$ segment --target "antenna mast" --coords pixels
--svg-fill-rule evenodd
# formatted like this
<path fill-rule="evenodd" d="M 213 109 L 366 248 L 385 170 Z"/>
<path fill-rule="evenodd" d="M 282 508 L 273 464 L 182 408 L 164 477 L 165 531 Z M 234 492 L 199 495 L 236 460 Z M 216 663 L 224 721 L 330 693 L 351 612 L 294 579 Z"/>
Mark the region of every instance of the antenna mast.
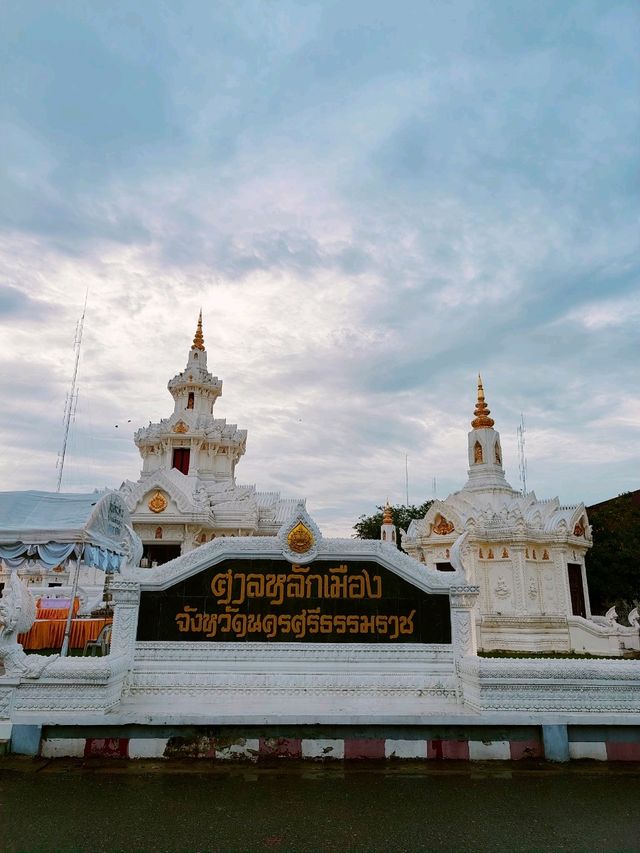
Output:
<path fill-rule="evenodd" d="M 522 493 L 524 497 L 527 492 L 526 480 L 527 474 L 527 463 L 525 453 L 525 424 L 523 415 L 521 412 L 521 422 L 517 429 L 517 437 L 519 461 L 519 473 L 522 486 Z"/>
<path fill-rule="evenodd" d="M 63 444 L 57 460 L 58 473 L 56 491 L 60 491 L 62 480 L 71 421 L 75 413 L 77 406 L 77 392 L 76 388 L 83 331 L 86 309 L 88 293 L 87 289 L 82 313 L 81 317 L 76 326 L 76 329 L 73 348 L 75 353 L 74 370 L 70 389 L 65 402 Z"/>

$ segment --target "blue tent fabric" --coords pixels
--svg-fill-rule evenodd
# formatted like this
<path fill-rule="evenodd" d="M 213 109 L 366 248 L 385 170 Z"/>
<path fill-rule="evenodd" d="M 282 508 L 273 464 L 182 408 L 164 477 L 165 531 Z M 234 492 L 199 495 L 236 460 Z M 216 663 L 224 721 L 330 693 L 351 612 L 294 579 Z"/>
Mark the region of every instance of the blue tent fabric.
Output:
<path fill-rule="evenodd" d="M 126 554 L 135 560 L 141 550 L 139 539 L 130 526 L 130 517 L 122 496 L 115 492 L 96 492 L 88 494 L 67 494 L 32 491 L 18 492 L 0 492 L 0 557 L 11 569 L 26 563 L 48 570 L 81 553 L 85 563 L 108 572 L 118 571 Z"/>

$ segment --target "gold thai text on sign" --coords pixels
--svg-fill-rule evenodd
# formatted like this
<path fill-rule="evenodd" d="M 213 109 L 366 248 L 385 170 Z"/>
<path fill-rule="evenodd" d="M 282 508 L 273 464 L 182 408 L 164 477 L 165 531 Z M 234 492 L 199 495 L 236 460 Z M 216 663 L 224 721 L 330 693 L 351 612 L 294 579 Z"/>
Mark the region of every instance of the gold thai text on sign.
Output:
<path fill-rule="evenodd" d="M 319 634 L 347 634 L 356 635 L 379 634 L 392 641 L 403 635 L 413 635 L 415 608 L 407 615 L 344 615 L 322 614 L 320 608 L 304 609 L 299 614 L 253 614 L 239 613 L 237 608 L 227 606 L 224 613 L 204 614 L 194 607 L 185 606 L 184 611 L 175 615 L 179 631 L 202 634 L 211 639 L 220 634 L 230 634 L 239 639 L 247 637 L 264 637 L 271 640 L 279 634 L 291 635 L 300 640 Z"/>
<path fill-rule="evenodd" d="M 349 575 L 347 566 L 343 564 L 329 569 L 326 575 L 311 573 L 309 567 L 293 565 L 290 573 L 240 573 L 229 570 L 215 575 L 211 582 L 211 590 L 219 605 L 242 605 L 249 599 L 267 599 L 270 605 L 277 606 L 283 604 L 286 599 L 378 599 L 382 597 L 382 581 L 379 575 L 370 576 L 366 568 L 358 574 Z"/>
<path fill-rule="evenodd" d="M 312 639 L 321 635 L 351 635 L 355 637 L 380 636 L 390 641 L 413 635 L 416 609 L 403 613 L 379 613 L 379 609 L 385 610 L 382 576 L 369 567 L 350 572 L 346 563 L 334 566 L 320 572 L 311 567 L 294 564 L 285 571 L 273 572 L 247 572 L 230 569 L 214 574 L 209 584 L 217 612 L 210 612 L 213 608 L 203 603 L 201 607 L 195 606 L 196 602 L 184 605 L 182 611 L 175 614 L 175 623 L 180 634 L 200 635 L 202 639 L 225 638 L 266 640 L 275 638 L 297 640 Z M 362 605 L 367 612 L 355 612 L 360 608 L 348 606 L 350 602 Z M 289 612 L 278 612 L 280 607 Z"/>

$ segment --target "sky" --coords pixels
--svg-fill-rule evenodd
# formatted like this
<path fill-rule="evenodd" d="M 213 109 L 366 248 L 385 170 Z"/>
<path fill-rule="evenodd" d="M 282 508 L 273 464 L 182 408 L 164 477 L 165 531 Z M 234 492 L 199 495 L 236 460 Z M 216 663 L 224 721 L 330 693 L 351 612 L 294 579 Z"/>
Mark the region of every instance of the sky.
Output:
<path fill-rule="evenodd" d="M 237 468 L 237 481 L 303 498 L 325 534 L 350 535 L 353 522 L 388 499 L 397 503 L 413 503 L 458 490 L 466 480 L 467 444 L 479 370 L 502 443 L 508 481 L 520 488 L 516 430 L 524 413 L 528 487 L 540 497 L 590 504 L 640 487 L 639 274 L 640 6 L 633 0 L 395 0 L 294 0 L 152 0 L 129 2 L 4 0 L 0 16 L 0 489 L 55 489 L 66 399 L 74 366 L 73 341 L 88 289 L 75 412 L 64 471 L 62 490 L 83 491 L 137 479 L 141 464 L 133 430 L 172 413 L 166 382 L 184 368 L 201 306 L 210 370 L 225 382 L 214 413 L 248 430 L 247 453 Z"/>

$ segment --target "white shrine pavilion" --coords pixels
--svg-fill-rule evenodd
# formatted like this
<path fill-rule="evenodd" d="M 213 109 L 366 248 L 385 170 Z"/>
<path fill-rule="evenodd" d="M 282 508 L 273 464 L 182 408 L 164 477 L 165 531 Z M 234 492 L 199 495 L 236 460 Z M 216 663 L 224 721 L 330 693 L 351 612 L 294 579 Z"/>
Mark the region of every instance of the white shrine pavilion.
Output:
<path fill-rule="evenodd" d="M 638 647 L 637 630 L 619 625 L 614 611 L 603 617 L 592 617 L 590 607 L 584 557 L 592 544 L 591 531 L 584 504 L 561 505 L 559 499 L 538 500 L 534 492 L 517 492 L 505 479 L 500 438 L 485 400 L 482 379 L 478 377 L 477 402 L 468 438 L 469 477 L 463 488 L 441 501 L 434 501 L 423 519 L 411 523 L 402 544 L 404 550 L 429 568 L 444 571 L 454 571 L 454 543 L 464 534 L 464 563 L 470 582 L 479 585 L 480 593 L 476 613 L 479 649 L 491 650 L 556 651 L 583 651 L 619 654 L 621 649 Z M 388 526 L 382 525 L 381 537 Z"/>
<path fill-rule="evenodd" d="M 277 492 L 258 492 L 255 486 L 236 484 L 235 469 L 246 449 L 247 431 L 213 416 L 213 406 L 222 393 L 222 380 L 208 372 L 201 311 L 185 369 L 170 380 L 167 387 L 174 400 L 174 411 L 169 417 L 136 432 L 134 439 L 144 462 L 138 482 L 125 481 L 120 488 L 132 516 L 133 527 L 144 543 L 143 567 L 162 564 L 219 536 L 275 535 L 301 501 L 296 499 L 283 499 Z"/>

